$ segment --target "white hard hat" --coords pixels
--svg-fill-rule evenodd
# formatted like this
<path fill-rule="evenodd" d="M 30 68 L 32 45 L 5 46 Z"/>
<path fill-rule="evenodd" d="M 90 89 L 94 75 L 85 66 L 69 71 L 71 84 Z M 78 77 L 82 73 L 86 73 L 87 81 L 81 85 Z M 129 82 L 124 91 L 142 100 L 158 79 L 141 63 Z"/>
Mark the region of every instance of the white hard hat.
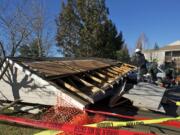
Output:
<path fill-rule="evenodd" d="M 137 53 L 141 51 L 138 47 L 135 51 L 135 53 Z"/>

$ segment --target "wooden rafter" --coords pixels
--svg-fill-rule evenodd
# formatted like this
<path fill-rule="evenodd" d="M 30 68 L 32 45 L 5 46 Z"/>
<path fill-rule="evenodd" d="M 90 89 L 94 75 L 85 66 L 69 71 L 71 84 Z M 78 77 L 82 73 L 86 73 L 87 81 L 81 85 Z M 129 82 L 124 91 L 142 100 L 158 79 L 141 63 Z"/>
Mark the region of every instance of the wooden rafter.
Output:
<path fill-rule="evenodd" d="M 124 71 L 118 68 L 112 67 L 111 66 L 112 70 L 113 70 L 119 73 L 119 74 L 123 74 Z"/>
<path fill-rule="evenodd" d="M 97 71 L 93 72 L 100 77 L 106 80 L 108 86 L 109 85 L 111 87 L 113 87 L 111 83 L 115 80 L 111 78 L 113 77 L 109 77 L 108 75 L 105 75 Z"/>
<path fill-rule="evenodd" d="M 132 68 L 136 68 L 137 67 L 129 64 L 123 63 L 123 65 L 124 65 L 132 69 Z"/>
<path fill-rule="evenodd" d="M 110 69 L 112 68 L 108 68 L 106 69 L 105 70 L 105 71 L 110 73 L 114 75 L 114 76 L 118 76 L 120 74 L 117 72 Z"/>
<path fill-rule="evenodd" d="M 119 75 L 122 75 L 123 72 L 118 70 L 119 69 L 117 69 L 113 67 L 111 67 L 112 70 L 116 72 L 118 72 Z"/>
<path fill-rule="evenodd" d="M 115 77 L 119 75 L 116 71 L 114 71 L 109 68 L 110 69 L 106 69 L 105 72 L 109 72 L 111 74 Z"/>
<path fill-rule="evenodd" d="M 101 84 L 102 82 L 103 84 L 103 80 L 96 77 L 90 74 L 86 73 L 87 78 L 88 77 L 94 81 Z"/>
<path fill-rule="evenodd" d="M 108 71 L 102 70 L 99 71 L 104 74 L 110 76 L 108 77 L 115 78 L 117 76 L 112 73 Z"/>
<path fill-rule="evenodd" d="M 109 76 L 103 74 L 97 71 L 93 71 L 93 73 L 94 73 L 100 77 L 104 79 L 109 79 Z"/>
<path fill-rule="evenodd" d="M 116 75 L 119 75 L 119 72 L 115 71 L 110 68 L 107 68 L 106 70 Z"/>
<path fill-rule="evenodd" d="M 67 79 L 70 83 L 72 85 L 76 88 L 78 88 L 78 86 L 74 83 L 72 79 L 68 78 Z"/>
<path fill-rule="evenodd" d="M 100 86 L 107 85 L 111 87 L 113 87 L 113 84 L 112 86 L 110 82 L 109 84 L 109 82 L 102 79 L 100 79 L 92 75 L 88 74 L 86 74 L 88 77 L 97 82 L 100 84 L 102 85 Z"/>
<path fill-rule="evenodd" d="M 87 100 L 91 103 L 95 103 L 94 102 L 93 98 L 90 97 L 85 94 L 70 84 L 60 79 L 58 79 L 57 82 L 64 87 L 69 90 L 76 93 L 78 95 Z"/>
<path fill-rule="evenodd" d="M 85 86 L 90 87 L 91 87 L 91 90 L 94 94 L 100 91 L 100 92 L 105 93 L 103 89 L 99 88 L 98 87 L 94 85 L 89 82 L 88 82 L 85 80 L 76 76 L 72 76 L 73 78 L 74 79 L 84 84 Z"/>
<path fill-rule="evenodd" d="M 120 71 L 127 72 L 125 71 L 130 71 L 131 69 L 124 66 L 120 67 L 114 66 L 114 68 Z"/>

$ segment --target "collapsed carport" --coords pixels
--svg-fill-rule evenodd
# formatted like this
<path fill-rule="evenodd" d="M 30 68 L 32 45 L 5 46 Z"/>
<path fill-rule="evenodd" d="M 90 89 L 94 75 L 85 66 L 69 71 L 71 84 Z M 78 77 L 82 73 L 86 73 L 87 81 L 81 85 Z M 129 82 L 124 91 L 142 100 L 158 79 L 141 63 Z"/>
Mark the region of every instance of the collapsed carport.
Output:
<path fill-rule="evenodd" d="M 12 101 L 19 98 L 23 101 L 21 102 L 34 103 L 48 105 L 55 105 L 55 100 L 56 102 L 58 96 L 63 99 L 81 109 L 82 109 L 87 105 L 92 104 L 108 96 L 114 92 L 113 89 L 116 84 L 121 85 L 122 78 L 135 69 L 135 67 L 128 64 L 125 64 L 117 61 L 93 58 L 91 59 L 71 59 L 49 58 L 43 59 L 11 58 L 7 58 L 4 63 L 1 69 L 1 74 L 2 78 L 0 82 L 2 84 L 2 88 L 1 92 L 8 100 Z M 17 97 L 14 97 L 15 94 L 10 94 L 10 90 L 15 88 L 10 88 L 12 83 L 7 83 L 11 77 L 15 79 L 9 81 L 21 85 L 21 83 L 16 83 L 23 81 L 22 86 L 14 90 L 14 92 L 19 92 Z M 24 86 L 24 81 L 27 81 L 30 87 Z M 23 77 L 18 78 L 22 75 Z M 6 90 L 3 89 L 6 88 Z"/>

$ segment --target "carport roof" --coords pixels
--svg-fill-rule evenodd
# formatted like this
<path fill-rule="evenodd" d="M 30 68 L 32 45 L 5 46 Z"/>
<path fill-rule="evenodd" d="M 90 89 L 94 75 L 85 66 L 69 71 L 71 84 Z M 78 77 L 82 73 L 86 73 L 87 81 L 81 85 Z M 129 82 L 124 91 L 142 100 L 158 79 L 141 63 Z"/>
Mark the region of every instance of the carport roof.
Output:
<path fill-rule="evenodd" d="M 63 58 L 33 58 L 35 59 L 29 58 L 16 57 L 14 58 L 9 58 L 11 59 L 14 61 L 15 61 L 29 69 L 41 75 L 42 76 L 46 77 L 59 76 L 59 77 L 62 76 L 63 77 L 72 74 L 89 71 L 102 68 L 105 68 L 114 65 L 122 63 L 113 60 L 96 58 L 85 58 L 81 59 Z"/>

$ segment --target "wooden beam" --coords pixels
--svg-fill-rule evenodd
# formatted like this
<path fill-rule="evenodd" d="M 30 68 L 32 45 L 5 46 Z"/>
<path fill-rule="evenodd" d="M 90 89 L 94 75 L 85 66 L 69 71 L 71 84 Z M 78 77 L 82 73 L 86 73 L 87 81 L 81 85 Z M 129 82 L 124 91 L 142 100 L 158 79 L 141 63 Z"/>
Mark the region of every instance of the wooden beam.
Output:
<path fill-rule="evenodd" d="M 123 65 L 119 67 L 127 69 L 132 70 L 132 68 L 124 64 Z"/>
<path fill-rule="evenodd" d="M 115 66 L 114 68 L 118 69 L 117 70 L 125 72 L 130 71 L 130 69 L 126 67 L 119 67 Z"/>
<path fill-rule="evenodd" d="M 109 76 L 104 74 L 97 71 L 93 72 L 98 75 L 100 77 L 107 80 L 106 81 L 106 82 L 110 83 L 114 80 L 111 76 L 110 78 Z"/>
<path fill-rule="evenodd" d="M 124 69 L 131 70 L 133 69 L 126 66 L 122 66 L 121 68 Z"/>
<path fill-rule="evenodd" d="M 103 80 L 100 79 L 94 76 L 87 73 L 85 73 L 86 75 L 87 76 L 93 80 L 101 84 L 102 82 L 103 84 Z"/>
<path fill-rule="evenodd" d="M 108 81 L 102 80 L 94 76 L 90 75 L 86 73 L 87 76 L 93 80 L 101 84 L 102 85 L 110 85 L 108 86 L 113 87 L 113 85 L 111 85 Z"/>
<path fill-rule="evenodd" d="M 93 73 L 94 73 L 100 77 L 104 79 L 108 79 L 109 77 L 106 75 L 102 74 L 97 71 L 93 71 Z"/>
<path fill-rule="evenodd" d="M 103 89 L 99 88 L 96 86 L 90 83 L 83 79 L 76 76 L 72 76 L 73 78 L 74 79 L 84 84 L 85 86 L 90 87 L 91 87 L 91 90 L 94 94 L 100 91 L 101 92 L 104 94 L 105 94 L 105 91 Z"/>
<path fill-rule="evenodd" d="M 106 70 L 116 75 L 119 75 L 119 73 L 115 71 L 111 70 L 113 69 L 107 68 Z"/>
<path fill-rule="evenodd" d="M 108 71 L 101 70 L 98 72 L 100 72 L 107 75 L 112 78 L 115 78 L 116 75 L 113 74 Z"/>
<path fill-rule="evenodd" d="M 78 89 L 74 87 L 68 83 L 63 81 L 64 80 L 58 79 L 57 82 L 59 83 L 69 90 L 76 93 L 77 94 L 81 97 L 87 100 L 91 103 L 95 103 L 94 102 L 93 98 L 90 97 L 85 94 Z"/>
<path fill-rule="evenodd" d="M 117 72 L 121 75 L 123 74 L 123 70 L 120 70 L 114 67 L 110 67 L 113 68 L 111 69 Z"/>
<path fill-rule="evenodd" d="M 111 85 L 109 86 L 113 88 L 113 85 L 111 83 L 115 80 L 113 79 L 108 76 L 98 72 L 98 71 L 93 72 L 98 75 L 100 77 L 104 79 L 106 79 L 106 82 L 109 84 L 107 85 Z"/>
<path fill-rule="evenodd" d="M 111 67 L 111 71 L 112 70 L 116 72 L 118 72 L 119 76 L 120 75 L 123 73 L 117 69 L 113 67 Z"/>
<path fill-rule="evenodd" d="M 69 78 L 66 79 L 75 87 L 78 88 L 78 86 Z"/>
<path fill-rule="evenodd" d="M 135 68 L 137 67 L 129 64 L 124 63 L 123 65 L 127 66 L 131 68 Z"/>

